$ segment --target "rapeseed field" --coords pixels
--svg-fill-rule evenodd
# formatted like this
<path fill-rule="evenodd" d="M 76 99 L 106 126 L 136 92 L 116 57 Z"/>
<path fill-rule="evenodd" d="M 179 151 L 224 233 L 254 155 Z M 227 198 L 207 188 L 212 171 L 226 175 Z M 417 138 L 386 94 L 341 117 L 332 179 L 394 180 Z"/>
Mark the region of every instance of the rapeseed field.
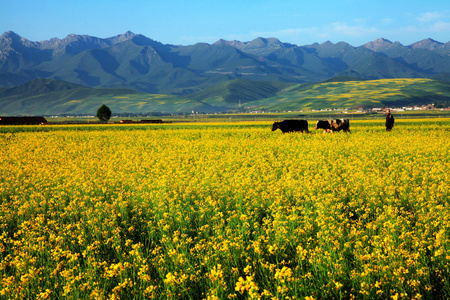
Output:
<path fill-rule="evenodd" d="M 450 120 L 424 120 L 398 120 L 392 132 L 385 132 L 383 121 L 350 121 L 351 134 L 323 134 L 310 128 L 311 134 L 272 132 L 268 122 L 143 125 L 72 126 L 48 130 L 0 126 L 0 299 L 433 299 L 450 297 Z"/>

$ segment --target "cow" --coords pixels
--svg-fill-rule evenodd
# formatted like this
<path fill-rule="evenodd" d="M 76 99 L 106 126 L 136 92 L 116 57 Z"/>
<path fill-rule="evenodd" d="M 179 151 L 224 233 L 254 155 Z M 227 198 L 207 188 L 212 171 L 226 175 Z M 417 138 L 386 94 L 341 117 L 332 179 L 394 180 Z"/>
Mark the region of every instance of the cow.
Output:
<path fill-rule="evenodd" d="M 323 129 L 323 131 L 324 133 L 329 132 L 331 132 L 331 124 L 330 120 L 318 120 L 314 128 L 315 130 L 319 129 Z"/>
<path fill-rule="evenodd" d="M 284 120 L 280 122 L 274 122 L 272 127 L 272 131 L 279 129 L 281 130 L 283 134 L 287 132 L 297 132 L 299 131 L 309 133 L 307 120 Z"/>
<path fill-rule="evenodd" d="M 323 129 L 324 133 L 329 132 L 339 131 L 343 130 L 344 132 L 349 133 L 350 132 L 349 125 L 349 119 L 332 119 L 334 120 L 328 119 L 330 120 L 318 120 L 314 128 L 317 130 L 318 129 Z"/>

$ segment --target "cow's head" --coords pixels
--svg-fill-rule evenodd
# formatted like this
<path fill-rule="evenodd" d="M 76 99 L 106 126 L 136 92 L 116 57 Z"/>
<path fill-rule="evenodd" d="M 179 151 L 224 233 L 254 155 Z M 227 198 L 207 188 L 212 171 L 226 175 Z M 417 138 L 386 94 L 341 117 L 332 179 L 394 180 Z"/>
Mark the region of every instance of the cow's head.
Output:
<path fill-rule="evenodd" d="M 280 128 L 280 122 L 274 122 L 272 127 L 272 131 L 274 131 Z"/>

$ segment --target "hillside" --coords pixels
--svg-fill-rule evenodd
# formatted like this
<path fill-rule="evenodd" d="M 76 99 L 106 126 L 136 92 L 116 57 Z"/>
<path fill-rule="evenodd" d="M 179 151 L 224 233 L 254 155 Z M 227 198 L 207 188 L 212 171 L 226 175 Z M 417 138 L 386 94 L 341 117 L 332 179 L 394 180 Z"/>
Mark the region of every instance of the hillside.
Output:
<path fill-rule="evenodd" d="M 97 88 L 90 88 L 56 80 L 48 79 L 38 79 L 16 87 L 0 89 L 0 115 L 6 116 L 23 115 L 39 115 L 86 114 L 95 115 L 97 110 L 102 104 L 106 104 L 114 113 L 150 113 L 154 112 L 163 113 L 173 113 L 197 111 L 214 112 L 219 109 L 195 100 L 189 100 L 178 96 L 159 94 L 149 94 L 127 89 Z"/>
<path fill-rule="evenodd" d="M 205 102 L 209 104 L 222 106 L 223 105 L 231 106 L 244 105 L 249 102 L 275 96 L 284 88 L 293 85 L 292 83 L 257 81 L 252 81 L 241 79 L 237 79 L 228 81 L 213 87 L 207 88 L 199 92 L 189 95 L 189 99 L 192 99 Z"/>
<path fill-rule="evenodd" d="M 247 110 L 294 111 L 316 109 L 348 108 L 393 107 L 434 103 L 450 107 L 450 83 L 427 79 L 397 79 L 363 80 L 346 76 L 338 76 L 319 83 L 294 84 L 274 82 L 253 82 L 242 80 L 235 80 L 227 82 L 191 95 L 190 98 L 198 100 L 208 104 L 228 107 L 232 109 Z"/>
<path fill-rule="evenodd" d="M 294 85 L 280 92 L 277 96 L 254 101 L 245 109 L 262 109 L 278 111 L 322 109 L 345 108 L 350 109 L 354 108 L 385 107 L 397 107 L 426 104 L 435 103 L 443 104 L 450 107 L 450 84 L 429 79 L 393 79 L 365 80 L 361 81 L 348 79 L 344 81 L 330 81 L 321 83 L 313 84 Z"/>
<path fill-rule="evenodd" d="M 236 110 L 243 111 L 265 110 L 270 111 L 292 111 L 316 109 L 370 107 L 405 106 L 434 103 L 450 107 L 450 83 L 427 79 L 399 79 L 361 80 L 349 77 L 337 77 L 320 83 L 312 83 L 298 84 L 278 82 L 267 82 L 243 80 L 231 80 L 186 97 L 164 94 L 150 94 L 127 89 L 91 88 L 51 79 L 40 79 L 15 87 L 0 89 L 0 115 L 38 115 L 87 114 L 94 115 L 101 105 L 105 104 L 115 113 L 121 114 L 126 113 L 161 113 L 165 114 L 198 112 L 205 113 L 223 112 Z"/>
<path fill-rule="evenodd" d="M 199 43 L 187 46 L 163 44 L 142 35 L 129 32 L 108 38 L 99 38 L 86 35 L 78 35 L 72 34 L 63 39 L 55 38 L 47 41 L 33 42 L 9 30 L 0 36 L 0 86 L 7 87 L 16 86 L 38 78 L 55 79 L 88 87 L 103 88 L 125 88 L 153 94 L 166 94 L 189 95 L 234 79 L 244 79 L 252 81 L 296 83 L 319 82 L 335 76 L 349 76 L 369 80 L 392 78 L 440 78 L 450 69 L 450 42 L 442 43 L 428 39 L 406 46 L 383 39 L 376 40 L 365 45 L 357 47 L 341 42 L 334 44 L 330 42 L 300 46 L 282 42 L 275 38 L 264 38 L 260 37 L 248 42 L 220 40 L 213 44 Z"/>

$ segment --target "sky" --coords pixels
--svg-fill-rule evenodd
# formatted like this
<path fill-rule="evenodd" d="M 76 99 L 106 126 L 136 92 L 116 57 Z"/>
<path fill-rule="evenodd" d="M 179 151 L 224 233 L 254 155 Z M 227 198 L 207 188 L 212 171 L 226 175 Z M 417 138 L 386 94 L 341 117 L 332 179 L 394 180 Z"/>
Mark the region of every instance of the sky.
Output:
<path fill-rule="evenodd" d="M 121 0 L 0 0 L 0 33 L 12 31 L 31 41 L 44 41 L 55 37 L 61 39 L 70 34 L 88 35 L 103 38 L 107 38 L 130 31 L 147 37 L 165 44 L 182 45 L 192 45 L 199 42 L 211 44 L 220 39 L 247 42 L 259 37 L 269 38 L 274 37 L 283 42 L 295 44 L 300 46 L 329 41 L 335 43 L 343 41 L 357 47 L 380 38 L 408 45 L 429 38 L 445 43 L 450 41 L 450 1 L 446 0 L 306 0 L 179 0 Z"/>

